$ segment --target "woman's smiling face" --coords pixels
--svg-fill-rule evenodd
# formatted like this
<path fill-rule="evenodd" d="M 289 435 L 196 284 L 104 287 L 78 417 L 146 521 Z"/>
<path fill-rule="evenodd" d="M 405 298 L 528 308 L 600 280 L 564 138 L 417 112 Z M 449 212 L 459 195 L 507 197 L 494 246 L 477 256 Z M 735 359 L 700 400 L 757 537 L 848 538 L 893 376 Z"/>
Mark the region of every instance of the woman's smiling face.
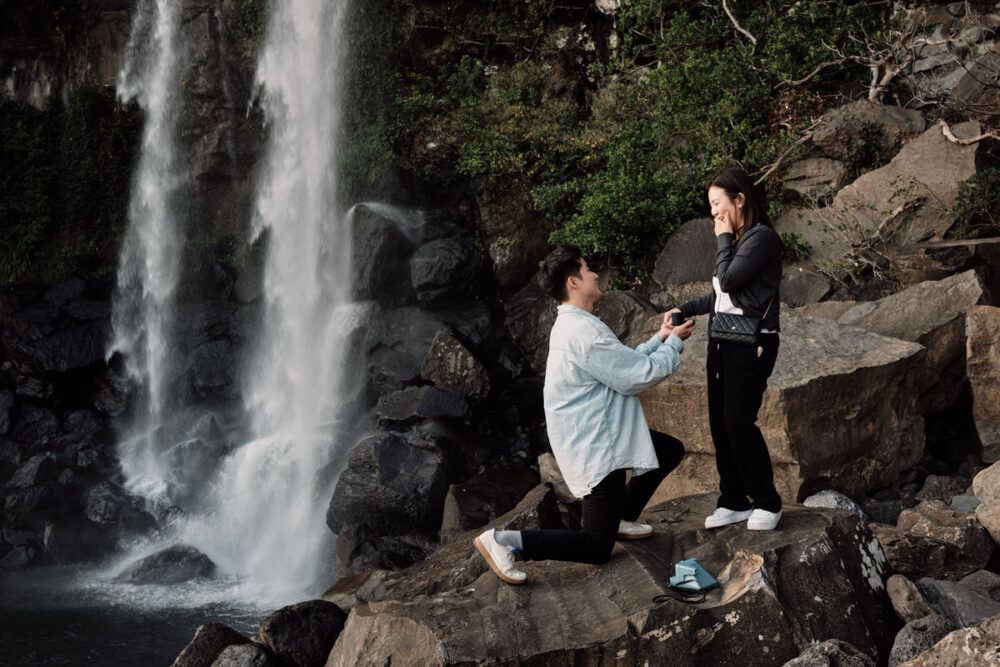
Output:
<path fill-rule="evenodd" d="M 724 188 L 717 186 L 711 186 L 708 190 L 708 202 L 710 206 L 713 219 L 718 220 L 726 220 L 730 223 L 734 230 L 738 230 L 742 226 L 743 220 L 743 216 L 742 205 L 745 198 L 741 193 L 735 200 L 730 197 Z"/>

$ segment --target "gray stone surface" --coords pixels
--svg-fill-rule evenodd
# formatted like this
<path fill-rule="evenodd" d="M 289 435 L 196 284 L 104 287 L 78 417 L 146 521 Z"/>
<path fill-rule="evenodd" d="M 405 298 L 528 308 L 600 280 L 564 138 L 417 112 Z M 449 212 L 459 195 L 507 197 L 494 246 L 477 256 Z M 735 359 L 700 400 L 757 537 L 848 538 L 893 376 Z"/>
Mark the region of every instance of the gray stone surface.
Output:
<path fill-rule="evenodd" d="M 934 611 L 948 619 L 954 628 L 970 627 L 1000 613 L 1000 602 L 984 596 L 972 588 L 959 582 L 921 577 L 915 584 Z"/>
<path fill-rule="evenodd" d="M 868 490 L 889 487 L 901 471 L 919 462 L 924 450 L 923 420 L 914 410 L 915 378 L 925 355 L 922 347 L 823 319 L 789 315 L 782 318 L 781 349 L 757 419 L 770 450 L 778 491 L 787 502 L 795 502 L 818 488 L 837 488 L 849 496 L 863 497 Z M 687 341 L 679 368 L 658 386 L 644 393 L 641 398 L 650 427 L 673 435 L 684 442 L 687 454 L 678 468 L 664 480 L 654 501 L 715 490 L 718 484 L 707 410 L 707 383 L 704 370 L 707 347 L 707 317 L 700 317 L 694 335 Z M 653 317 L 640 338 L 658 324 Z"/>
<path fill-rule="evenodd" d="M 842 161 L 821 157 L 810 157 L 790 163 L 782 174 L 783 198 L 788 201 L 802 200 L 809 203 L 820 202 L 830 197 L 846 184 L 848 176 L 846 167 Z"/>
<path fill-rule="evenodd" d="M 786 263 L 784 267 L 784 272 L 780 286 L 780 298 L 782 303 L 795 307 L 814 303 L 828 295 L 831 289 L 830 279 L 825 275 L 819 272 L 806 260 L 790 264 Z"/>
<path fill-rule="evenodd" d="M 453 544 L 386 583 L 384 600 L 354 607 L 326 665 L 354 665 L 359 655 L 374 664 L 403 661 L 426 665 L 544 662 L 548 664 L 612 662 L 618 664 L 666 664 L 682 656 L 695 664 L 776 665 L 800 656 L 800 646 L 836 637 L 853 643 L 866 655 L 887 654 L 892 641 L 893 616 L 884 594 L 881 558 L 876 542 L 856 516 L 848 513 L 789 506 L 779 531 L 753 532 L 736 526 L 705 534 L 702 521 L 715 504 L 712 495 L 677 500 L 646 511 L 643 518 L 655 527 L 650 540 L 618 544 L 609 563 L 597 566 L 550 561 L 523 563 L 530 579 L 525 586 L 508 586 L 487 570 L 470 542 Z M 676 560 L 695 556 L 721 583 L 702 604 L 654 603 L 652 597 L 663 591 Z"/>
<path fill-rule="evenodd" d="M 663 286 L 696 282 L 711 282 L 715 264 L 716 242 L 711 218 L 698 218 L 685 223 L 672 233 L 657 259 L 654 270 L 654 278 Z"/>
<path fill-rule="evenodd" d="M 976 272 L 972 270 L 940 280 L 924 282 L 873 302 L 860 303 L 838 318 L 841 323 L 859 327 L 883 335 L 918 343 L 927 348 L 926 360 L 919 377 L 922 393 L 920 408 L 922 412 L 928 410 L 941 411 L 950 406 L 958 396 L 964 384 L 964 374 L 961 367 L 965 359 L 966 337 L 966 313 L 983 299 L 984 294 L 981 282 Z"/>
<path fill-rule="evenodd" d="M 884 154 L 892 155 L 906 136 L 916 133 L 923 132 L 927 123 L 919 111 L 909 110 L 894 106 L 883 106 L 863 99 L 849 104 L 835 108 L 822 117 L 812 136 L 812 143 L 827 156 L 841 160 L 846 159 L 851 146 L 861 135 L 862 126 L 866 123 L 875 123 L 882 128 L 881 147 Z"/>

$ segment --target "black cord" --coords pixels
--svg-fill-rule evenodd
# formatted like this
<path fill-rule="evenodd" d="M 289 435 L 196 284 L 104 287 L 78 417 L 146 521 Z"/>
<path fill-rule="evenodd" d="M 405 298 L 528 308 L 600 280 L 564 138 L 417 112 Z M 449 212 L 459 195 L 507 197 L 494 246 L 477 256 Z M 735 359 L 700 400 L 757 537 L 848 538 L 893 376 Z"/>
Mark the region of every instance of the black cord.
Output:
<path fill-rule="evenodd" d="M 669 599 L 673 599 L 688 603 L 696 603 L 703 602 L 706 598 L 706 594 L 704 590 L 687 590 L 670 587 L 662 594 L 655 596 L 653 599 L 654 604 L 661 604 L 665 602 Z"/>

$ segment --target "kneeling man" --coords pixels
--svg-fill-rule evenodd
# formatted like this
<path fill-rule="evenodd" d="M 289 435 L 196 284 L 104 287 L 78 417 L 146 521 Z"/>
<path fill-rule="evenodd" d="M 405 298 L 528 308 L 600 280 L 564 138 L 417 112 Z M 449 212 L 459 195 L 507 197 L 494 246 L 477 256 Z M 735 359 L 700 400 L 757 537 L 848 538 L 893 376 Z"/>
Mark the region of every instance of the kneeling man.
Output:
<path fill-rule="evenodd" d="M 610 557 L 616 538 L 635 539 L 651 536 L 653 527 L 635 521 L 664 477 L 678 465 L 685 451 L 680 441 L 668 435 L 649 430 L 637 395 L 661 382 L 678 366 L 684 342 L 694 330 L 693 320 L 674 328 L 666 314 L 658 332 L 634 350 L 622 344 L 610 329 L 591 312 L 601 294 L 597 277 L 574 247 L 558 247 L 546 259 L 541 277 L 544 289 L 560 302 L 557 319 L 551 331 L 544 387 L 544 405 L 550 445 L 570 492 L 583 499 L 583 530 L 496 531 L 491 529 L 475 538 L 475 545 L 494 572 L 506 583 L 521 584 L 527 576 L 513 566 L 515 551 L 525 560 L 559 560 L 602 564 Z M 626 484 L 626 469 L 632 469 L 631 480 Z"/>

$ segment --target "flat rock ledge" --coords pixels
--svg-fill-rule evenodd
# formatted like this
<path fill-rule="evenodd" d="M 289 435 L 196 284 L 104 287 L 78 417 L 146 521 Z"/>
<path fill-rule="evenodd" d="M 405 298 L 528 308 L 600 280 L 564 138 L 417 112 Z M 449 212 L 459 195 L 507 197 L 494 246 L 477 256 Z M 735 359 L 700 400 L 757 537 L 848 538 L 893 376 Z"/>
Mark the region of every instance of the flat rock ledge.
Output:
<path fill-rule="evenodd" d="M 777 489 L 786 502 L 800 502 L 817 491 L 834 488 L 850 497 L 864 497 L 867 491 L 891 485 L 903 469 L 915 465 L 924 453 L 924 420 L 917 410 L 918 376 L 927 355 L 923 346 L 815 317 L 788 315 L 782 317 L 782 337 L 777 361 L 757 419 L 770 450 Z M 707 316 L 696 318 L 697 330 L 686 343 L 679 368 L 663 382 L 640 396 L 650 428 L 672 434 L 684 443 L 687 453 L 680 466 L 663 481 L 653 502 L 719 489 L 708 415 L 705 363 L 707 352 Z M 654 320 L 650 320 L 639 337 L 653 331 Z"/>
<path fill-rule="evenodd" d="M 704 664 L 777 665 L 797 657 L 813 643 L 834 639 L 846 640 L 881 663 L 887 658 L 898 623 L 884 586 L 884 559 L 877 541 L 855 514 L 840 510 L 787 506 L 778 531 L 750 532 L 741 524 L 709 532 L 703 528 L 704 517 L 714 509 L 714 496 L 707 494 L 677 499 L 652 507 L 642 517 L 656 528 L 652 539 L 618 543 L 609 563 L 599 566 L 548 561 L 522 563 L 530 579 L 524 586 L 507 586 L 476 562 L 471 532 L 414 567 L 395 573 L 378 600 L 354 606 L 326 664 L 330 667 L 342 665 Z M 654 603 L 654 598 L 667 590 L 674 563 L 695 556 L 720 582 L 703 603 L 689 604 L 672 599 Z"/>

